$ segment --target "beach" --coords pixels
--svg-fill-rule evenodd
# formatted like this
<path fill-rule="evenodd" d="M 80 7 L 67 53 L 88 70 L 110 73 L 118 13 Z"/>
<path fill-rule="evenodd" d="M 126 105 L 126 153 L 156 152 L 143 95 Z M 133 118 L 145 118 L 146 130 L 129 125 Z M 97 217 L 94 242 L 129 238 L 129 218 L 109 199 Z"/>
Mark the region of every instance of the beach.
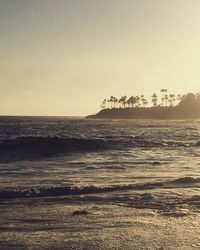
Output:
<path fill-rule="evenodd" d="M 199 144 L 200 120 L 181 121 L 127 120 L 89 120 L 77 118 L 53 117 L 0 117 L 0 124 L 0 219 L 0 249 L 200 249 L 200 231 L 199 227 L 200 217 L 200 197 L 199 193 L 200 183 L 199 161 L 200 151 Z"/>

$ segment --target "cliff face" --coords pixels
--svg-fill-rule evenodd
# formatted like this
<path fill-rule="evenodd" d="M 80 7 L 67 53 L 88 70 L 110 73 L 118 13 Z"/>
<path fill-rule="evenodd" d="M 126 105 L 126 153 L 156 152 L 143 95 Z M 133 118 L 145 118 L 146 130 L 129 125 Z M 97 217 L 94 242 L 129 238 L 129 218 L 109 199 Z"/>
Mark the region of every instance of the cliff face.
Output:
<path fill-rule="evenodd" d="M 106 109 L 102 110 L 95 115 L 91 115 L 86 117 L 86 118 L 95 119 L 196 119 L 200 118 L 200 107 L 199 105 L 195 105 L 187 106 L 179 105 L 175 107 L 162 107 L 140 108 L 120 108 Z"/>

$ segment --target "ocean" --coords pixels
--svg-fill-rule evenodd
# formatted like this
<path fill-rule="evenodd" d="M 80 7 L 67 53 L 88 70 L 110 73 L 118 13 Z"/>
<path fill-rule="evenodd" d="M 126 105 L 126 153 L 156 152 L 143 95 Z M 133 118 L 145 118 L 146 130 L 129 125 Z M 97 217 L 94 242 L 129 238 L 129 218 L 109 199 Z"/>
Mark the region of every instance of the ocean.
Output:
<path fill-rule="evenodd" d="M 96 120 L 80 118 L 56 117 L 0 117 L 0 249 L 93 249 L 200 249 L 200 124 L 200 120 L 173 121 L 155 120 Z"/>

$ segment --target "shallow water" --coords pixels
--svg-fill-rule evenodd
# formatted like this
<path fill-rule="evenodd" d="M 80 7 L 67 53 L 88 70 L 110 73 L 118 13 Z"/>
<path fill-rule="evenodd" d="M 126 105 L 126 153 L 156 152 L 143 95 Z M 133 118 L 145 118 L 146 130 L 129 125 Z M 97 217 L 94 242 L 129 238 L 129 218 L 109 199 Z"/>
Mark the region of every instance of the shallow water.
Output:
<path fill-rule="evenodd" d="M 200 249 L 200 234 L 198 230 L 200 201 L 200 145 L 200 121 L 164 121 L 142 120 L 89 120 L 77 118 L 72 119 L 66 118 L 0 117 L 0 192 L 1 212 L 0 223 L 0 249 Z M 75 216 L 71 215 L 77 210 L 85 210 L 88 214 Z"/>

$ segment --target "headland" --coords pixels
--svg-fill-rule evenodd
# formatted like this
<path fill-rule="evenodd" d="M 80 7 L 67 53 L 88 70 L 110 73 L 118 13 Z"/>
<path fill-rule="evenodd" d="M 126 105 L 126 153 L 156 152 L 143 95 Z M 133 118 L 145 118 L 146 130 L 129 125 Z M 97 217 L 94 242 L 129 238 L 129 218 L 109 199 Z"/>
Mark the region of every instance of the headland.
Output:
<path fill-rule="evenodd" d="M 186 95 L 179 97 L 179 101 L 177 105 L 174 105 L 175 101 L 176 101 L 175 97 L 169 99 L 165 99 L 167 97 L 162 97 L 162 103 L 157 106 L 157 98 L 155 94 L 152 97 L 153 107 L 144 107 L 147 102 L 143 97 L 142 101 L 143 105 L 142 106 L 139 102 L 140 99 L 136 98 L 132 103 L 129 97 L 129 99 L 124 98 L 124 102 L 117 101 L 111 97 L 110 101 L 104 99 L 102 106 L 101 104 L 102 110 L 94 115 L 90 115 L 85 118 L 92 119 L 158 119 L 169 120 L 184 119 L 182 120 L 189 119 L 200 119 L 200 94 L 187 93 Z M 104 107 L 106 103 L 110 102 L 110 107 Z M 168 101 L 168 105 L 166 101 L 166 100 Z M 119 106 L 115 105 L 118 104 Z"/>

